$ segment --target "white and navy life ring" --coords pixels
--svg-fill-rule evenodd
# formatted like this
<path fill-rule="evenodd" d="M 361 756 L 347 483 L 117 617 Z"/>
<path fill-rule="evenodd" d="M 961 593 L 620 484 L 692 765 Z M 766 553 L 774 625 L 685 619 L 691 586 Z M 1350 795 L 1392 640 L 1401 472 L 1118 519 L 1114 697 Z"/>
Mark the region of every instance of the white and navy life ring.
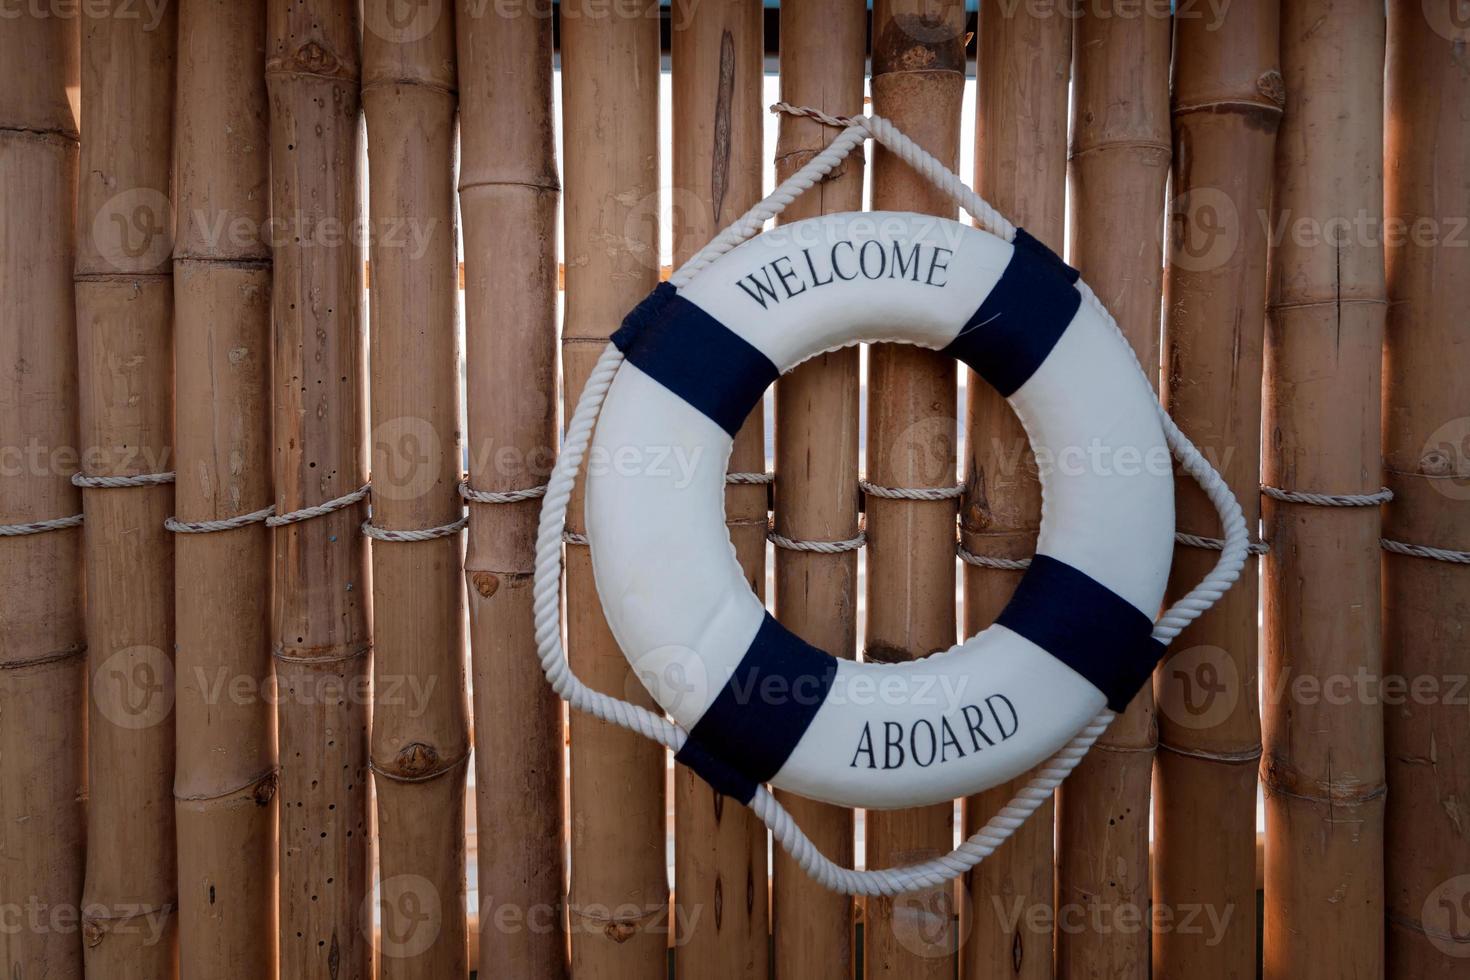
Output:
<path fill-rule="evenodd" d="M 1023 230 L 1010 242 L 957 222 L 907 213 L 836 214 L 770 229 L 718 258 L 680 289 L 663 284 L 630 314 L 612 339 L 626 358 L 608 389 L 595 432 L 585 501 L 596 583 L 607 622 L 630 663 L 661 707 L 690 734 L 677 757 L 726 794 L 748 802 L 761 782 L 845 807 L 892 808 L 951 800 L 1009 780 L 1053 755 L 1106 705 L 1121 711 L 1148 678 L 1165 648 L 1150 635 L 1170 566 L 1174 525 L 1172 471 L 1155 396 L 1117 330 L 1078 292 L 1077 273 Z M 734 434 L 777 376 L 815 355 L 856 342 L 904 342 L 952 353 L 1008 399 L 1042 460 L 1043 514 L 1036 557 L 996 624 L 947 651 L 914 662 L 890 665 L 838 659 L 800 640 L 768 614 L 745 580 L 724 525 L 724 476 Z M 661 456 L 696 465 L 650 465 Z"/>

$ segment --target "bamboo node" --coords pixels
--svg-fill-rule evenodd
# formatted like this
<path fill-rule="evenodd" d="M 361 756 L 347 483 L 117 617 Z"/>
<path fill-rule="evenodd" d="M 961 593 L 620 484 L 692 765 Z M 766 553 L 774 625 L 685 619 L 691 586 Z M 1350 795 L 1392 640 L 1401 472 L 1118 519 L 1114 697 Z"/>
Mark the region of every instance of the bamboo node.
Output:
<path fill-rule="evenodd" d="M 468 762 L 471 754 L 467 751 L 448 763 L 441 763 L 439 753 L 431 746 L 417 742 L 404 747 L 390 765 L 383 765 L 369 759 L 368 768 L 376 776 L 400 783 L 419 783 L 434 780 L 459 768 Z"/>
<path fill-rule="evenodd" d="M 1260 491 L 1265 495 L 1279 501 L 1318 506 L 1347 507 L 1357 507 L 1378 506 L 1394 499 L 1394 494 L 1389 488 L 1383 487 L 1376 492 L 1361 494 L 1330 494 L 1307 491 L 1287 490 L 1263 484 Z"/>
<path fill-rule="evenodd" d="M 1253 763 L 1259 761 L 1263 753 L 1263 747 L 1259 742 L 1244 750 L 1222 752 L 1191 748 L 1160 740 L 1157 744 L 1157 750 L 1184 757 L 1229 764 L 1238 764 Z"/>
<path fill-rule="evenodd" d="M 1284 108 L 1287 94 L 1283 76 L 1278 70 L 1272 69 L 1263 73 L 1257 78 L 1256 87 L 1259 93 L 1279 107 Z"/>
<path fill-rule="evenodd" d="M 79 643 L 67 648 L 23 659 L 6 661 L 0 661 L 0 670 L 16 670 L 41 666 L 72 660 L 84 656 L 88 648 L 86 643 Z"/>
<path fill-rule="evenodd" d="M 364 643 L 344 653 L 325 656 L 306 656 L 286 653 L 284 647 L 278 646 L 272 651 L 272 658 L 279 662 L 306 665 L 326 665 L 346 662 L 364 657 L 371 653 L 372 647 L 371 643 Z"/>
<path fill-rule="evenodd" d="M 84 523 L 84 514 L 77 514 L 72 516 L 25 523 L 0 525 L 0 537 L 10 537 L 31 535 L 78 526 Z"/>

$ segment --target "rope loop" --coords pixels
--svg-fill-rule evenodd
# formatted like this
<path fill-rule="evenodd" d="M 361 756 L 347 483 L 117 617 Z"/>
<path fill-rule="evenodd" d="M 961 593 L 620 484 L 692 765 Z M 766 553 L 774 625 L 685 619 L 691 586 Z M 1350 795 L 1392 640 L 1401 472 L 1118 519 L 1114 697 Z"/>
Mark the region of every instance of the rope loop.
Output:
<path fill-rule="evenodd" d="M 572 414 L 545 495 L 538 526 L 533 603 L 538 656 L 550 686 L 571 708 L 645 736 L 678 753 L 688 733 L 658 713 L 588 688 L 572 671 L 561 639 L 562 545 L 575 537 L 566 530 L 566 516 L 574 482 L 586 456 L 594 424 L 609 388 L 624 359 L 617 347 L 609 343 L 592 369 Z M 800 867 L 823 886 L 855 895 L 892 895 L 942 884 L 966 873 L 995 851 L 1052 793 L 1077 765 L 1115 717 L 1106 707 L 1076 734 L 1068 744 L 1032 774 L 1025 786 L 978 831 L 948 855 L 908 866 L 860 871 L 835 864 L 816 847 L 765 785 L 758 788 L 749 805 Z M 827 125 L 845 127 L 830 144 L 701 249 L 669 278 L 675 289 L 687 284 L 713 261 L 756 234 L 794 200 L 824 178 L 856 147 L 873 137 L 964 208 L 982 228 L 1009 242 L 1016 229 L 948 168 L 881 117 L 872 116 L 836 117 L 813 109 L 778 103 L 773 110 L 815 119 Z M 1242 510 L 1225 482 L 1158 404 L 1157 408 L 1165 436 L 1182 469 L 1195 479 L 1220 515 L 1225 534 L 1220 559 L 1208 575 L 1156 622 L 1152 636 L 1166 644 L 1220 598 L 1239 576 L 1247 558 L 1248 537 Z M 1115 320 L 1089 287 L 1079 281 L 1076 287 L 1112 327 L 1119 343 L 1128 344 Z M 1153 387 L 1140 365 L 1139 376 Z"/>

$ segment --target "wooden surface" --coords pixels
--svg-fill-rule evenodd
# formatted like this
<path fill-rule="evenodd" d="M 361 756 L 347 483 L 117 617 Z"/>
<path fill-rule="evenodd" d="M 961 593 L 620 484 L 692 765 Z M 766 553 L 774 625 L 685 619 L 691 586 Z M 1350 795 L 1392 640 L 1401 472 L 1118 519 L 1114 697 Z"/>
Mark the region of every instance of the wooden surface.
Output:
<path fill-rule="evenodd" d="M 1342 679 L 1381 671 L 1379 508 L 1321 507 L 1263 499 L 1264 529 L 1271 546 L 1263 576 L 1265 632 L 1262 780 L 1266 798 L 1266 877 L 1263 950 L 1266 980 L 1377 977 L 1383 974 L 1383 848 L 1384 766 L 1381 703 L 1361 693 L 1322 696 Z M 1287 220 L 1272 253 L 1265 363 L 1263 483 L 1279 488 L 1338 494 L 1374 493 L 1382 484 L 1379 387 L 1385 301 L 1382 239 L 1352 229 L 1360 215 L 1369 229 L 1381 222 L 1383 8 L 1367 0 L 1287 0 L 1282 6 L 1281 55 L 1287 102 L 1278 141 L 1273 218 Z"/>
<path fill-rule="evenodd" d="M 271 202 L 276 231 L 273 288 L 275 366 L 273 377 L 275 507 L 279 515 L 337 498 L 361 487 L 367 479 L 362 253 L 359 237 L 345 233 L 359 217 L 360 83 L 358 5 L 350 0 L 270 0 L 266 73 L 271 109 Z M 371 938 L 361 919 L 371 889 L 372 843 L 369 800 L 367 679 L 371 654 L 370 583 L 366 540 L 359 530 L 369 508 L 363 502 L 275 530 L 274 616 L 280 757 L 280 976 L 312 980 L 369 980 L 373 964 Z"/>
<path fill-rule="evenodd" d="M 1256 536 L 1259 516 L 1261 380 L 1267 240 L 1265 226 L 1255 217 L 1269 210 L 1275 138 L 1284 94 L 1278 64 L 1278 11 L 1273 3 L 1232 7 L 1215 31 L 1204 18 L 1180 18 L 1176 25 L 1173 111 L 1175 138 L 1169 223 L 1163 362 L 1165 404 L 1179 425 L 1221 472 L 1242 505 L 1249 533 Z M 1222 601 L 1176 639 L 1155 677 L 1160 739 L 1155 768 L 1154 903 L 1178 922 L 1194 908 L 1220 929 L 1159 929 L 1154 938 L 1154 975 L 1228 979 L 1254 976 L 1257 952 L 1256 887 L 1252 871 L 1257 813 L 1256 775 L 1260 757 L 1257 559 L 1249 559 L 1240 579 Z M 1187 533 L 1216 538 L 1222 534 L 1215 510 L 1192 480 L 1177 480 L 1177 527 Z M 1217 562 L 1219 553 L 1182 545 L 1176 549 L 1169 601 L 1190 590 Z"/>
<path fill-rule="evenodd" d="M 890 499 L 869 494 L 865 502 L 867 539 L 865 662 L 898 663 L 949 649 L 956 640 L 954 540 L 957 502 Z M 872 23 L 872 111 L 894 122 L 921 146 L 952 168 L 958 167 L 959 121 L 964 85 L 964 28 L 962 7 L 937 0 L 877 0 Z M 951 356 L 906 345 L 876 344 L 869 347 L 866 480 L 884 488 L 952 487 L 956 479 L 957 372 Z M 957 945 L 953 883 L 894 897 L 872 897 L 866 900 L 864 975 L 871 978 L 951 977 Z M 866 866 L 872 868 L 911 864 L 947 853 L 953 846 L 954 807 L 947 803 L 901 811 L 866 811 Z M 955 203 L 885 148 L 874 144 L 872 208 L 955 216 Z"/>
<path fill-rule="evenodd" d="M 369 0 L 364 8 L 363 108 L 367 122 L 371 244 L 376 271 L 370 294 L 372 522 L 379 529 L 420 530 L 451 525 L 464 514 L 459 492 L 463 443 L 461 434 L 455 143 L 456 89 L 454 17 L 444 8 L 421 23 L 403 23 L 394 0 Z M 468 972 L 465 908 L 465 784 L 471 746 L 466 686 L 463 536 L 458 533 L 423 542 L 372 541 L 374 657 L 371 758 L 376 805 L 379 897 L 378 976 L 383 980 L 413 980 L 463 976 Z"/>
<path fill-rule="evenodd" d="M 796 540 L 842 541 L 858 535 L 859 350 L 854 347 L 820 355 L 793 369 L 776 383 L 774 520 L 777 533 Z M 862 0 L 791 0 L 780 9 L 782 100 L 841 115 L 862 110 L 867 10 Z M 809 878 L 779 846 L 774 846 L 771 908 L 774 975 L 844 980 L 853 975 L 853 899 L 826 890 Z M 774 610 L 783 625 L 807 642 L 837 657 L 854 657 L 856 652 L 857 552 L 829 554 L 776 549 Z M 778 791 L 778 798 L 822 852 L 839 864 L 850 865 L 854 854 L 852 811 Z M 786 209 L 783 221 L 862 209 L 864 156 L 855 150 L 840 166 Z M 823 149 L 838 132 L 807 119 L 782 115 L 775 158 L 777 180 L 788 177 Z"/>
<path fill-rule="evenodd" d="M 1470 80 L 1464 55 L 1470 32 L 1405 5 L 1392 5 L 1388 21 L 1387 124 L 1385 164 L 1388 321 L 1384 387 L 1384 480 L 1397 496 L 1383 511 L 1383 535 L 1397 541 L 1470 552 L 1470 387 L 1462 369 L 1470 352 L 1470 325 L 1463 314 L 1470 299 L 1470 250 L 1462 227 L 1470 207 Z M 1465 677 L 1470 625 L 1470 571 L 1464 565 L 1384 553 L 1384 711 L 1388 793 L 1385 826 L 1387 976 L 1444 980 L 1470 971 L 1470 829 L 1458 815 L 1459 801 L 1470 795 L 1470 712 L 1452 690 Z"/>
<path fill-rule="evenodd" d="M 552 114 L 552 27 L 549 19 L 472 17 L 474 0 L 464 0 L 457 12 L 461 155 L 460 206 L 464 221 L 466 340 L 468 388 L 469 484 L 476 489 L 503 492 L 541 486 L 548 478 L 556 447 L 557 211 L 559 196 Z M 539 498 L 507 504 L 470 503 L 469 541 L 464 570 L 469 607 L 476 739 L 476 825 L 480 921 L 499 925 L 480 930 L 478 968 L 481 976 L 565 977 L 567 953 L 563 919 L 563 708 L 534 659 L 532 579 Z"/>
<path fill-rule="evenodd" d="M 1010 14 L 1001 4 L 986 4 L 979 13 L 977 106 L 974 186 L 979 195 L 1059 254 L 1063 244 L 1072 30 L 1070 21 L 1020 5 Z M 1033 914 L 1053 908 L 1055 807 L 1048 801 L 1007 842 L 965 878 L 967 938 L 961 948 L 963 976 L 1049 980 L 1053 975 L 1053 931 L 1049 917 Z M 1033 555 L 1042 514 L 1036 467 L 1023 428 L 1005 400 L 976 374 L 968 374 L 966 488 L 959 513 L 962 545 L 973 554 L 1014 559 Z M 963 565 L 965 637 L 989 627 L 1010 598 L 1023 572 Z M 968 835 L 983 826 L 1031 776 L 1027 774 L 965 801 L 965 830 Z"/>
<path fill-rule="evenodd" d="M 574 0 L 561 12 L 566 192 L 564 202 L 567 276 L 562 350 L 564 395 L 569 415 L 612 330 L 656 286 L 659 262 L 658 96 L 659 70 L 658 19 L 654 16 L 568 16 L 568 9 L 584 15 L 597 0 Z M 576 977 L 639 980 L 663 975 L 669 912 L 665 846 L 666 751 L 639 735 L 575 712 L 570 714 L 571 771 L 570 832 L 571 877 L 568 910 L 573 973 Z M 572 544 L 566 548 L 567 645 L 573 669 L 591 687 L 652 708 L 653 702 L 629 667 L 605 623 L 593 581 L 589 549 Z M 571 499 L 566 529 L 583 534 L 582 481 Z"/>
<path fill-rule="evenodd" d="M 676 267 L 762 197 L 762 122 L 763 21 L 760 0 L 678 0 L 672 11 L 673 250 Z M 766 833 L 764 825 L 745 807 L 720 795 L 687 767 L 674 767 L 675 838 L 674 890 L 678 900 L 669 919 L 675 930 L 675 967 L 682 975 L 711 978 L 765 978 L 768 974 L 768 904 Z M 767 486 L 729 485 L 725 505 L 726 524 L 751 588 L 764 597 L 766 574 Z M 737 435 L 729 464 L 730 472 L 762 472 L 766 469 L 763 407 L 757 408 Z"/>
<path fill-rule="evenodd" d="M 1127 20 L 1084 6 L 1074 32 L 1074 95 L 1070 177 L 1072 215 L 1069 257 L 1123 330 L 1150 380 L 1158 379 L 1163 200 L 1170 159 L 1168 80 L 1171 22 L 1155 7 Z M 1152 691 L 1145 688 L 1104 735 L 1058 793 L 1057 973 L 1060 977 L 1147 978 L 1150 958 L 1150 932 L 1127 925 L 1147 913 L 1150 895 L 1148 848 L 1150 784 L 1156 735 Z"/>
<path fill-rule="evenodd" d="M 0 484 L 0 522 L 10 524 L 65 518 L 82 512 L 81 494 L 69 482 L 77 464 L 77 345 L 73 286 L 75 202 L 79 130 L 66 94 L 77 70 L 77 20 L 24 14 L 0 32 L 0 214 L 0 363 L 7 367 L 0 388 L 0 443 L 9 455 Z M 85 692 L 80 527 L 0 539 L 0 784 L 8 788 L 0 796 L 0 895 L 30 897 L 43 908 L 69 910 L 73 919 L 82 897 L 85 784 Z M 0 968 L 8 975 L 36 975 L 71 980 L 82 977 L 82 943 L 77 931 L 36 927 L 34 920 L 0 931 Z"/>
<path fill-rule="evenodd" d="M 171 536 L 162 525 L 174 508 L 173 486 L 84 489 L 88 664 L 89 668 L 87 866 L 81 927 L 88 975 L 155 980 L 176 976 L 176 886 L 173 809 L 174 753 L 174 557 Z M 76 292 L 82 469 L 90 475 L 139 475 L 172 470 L 173 294 L 170 257 L 172 228 L 169 200 L 177 11 L 170 6 L 154 29 L 144 19 L 115 16 L 123 4 L 118 0 L 102 15 L 81 20 L 83 132 L 77 216 Z"/>
<path fill-rule="evenodd" d="M 180 5 L 176 158 L 177 228 L 174 254 L 176 514 L 181 521 L 221 520 L 258 511 L 271 504 L 271 265 L 266 223 L 270 213 L 267 97 L 264 70 L 266 11 L 265 1 L 185 0 Z M 270 650 L 271 531 L 261 522 L 228 531 L 174 535 L 177 642 L 177 756 L 174 791 L 178 844 L 180 974 L 202 980 L 269 975 L 276 963 L 277 761 Z"/>

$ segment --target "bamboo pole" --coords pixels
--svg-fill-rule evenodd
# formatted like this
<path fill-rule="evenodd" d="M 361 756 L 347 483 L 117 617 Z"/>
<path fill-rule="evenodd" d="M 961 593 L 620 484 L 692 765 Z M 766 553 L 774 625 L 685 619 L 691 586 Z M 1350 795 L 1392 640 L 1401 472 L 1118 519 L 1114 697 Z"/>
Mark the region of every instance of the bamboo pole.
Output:
<path fill-rule="evenodd" d="M 363 96 L 370 180 L 371 280 L 371 471 L 374 483 L 372 518 L 374 528 L 411 531 L 454 527 L 464 513 L 458 490 L 463 449 L 460 421 L 455 135 L 457 104 L 453 8 L 425 6 L 404 20 L 395 0 L 370 0 L 364 7 Z M 380 924 L 377 949 L 382 980 L 459 977 L 467 975 L 465 785 L 470 743 L 465 671 L 465 621 L 462 535 L 458 531 L 418 542 L 375 540 L 372 549 L 374 635 L 371 764 L 376 804 Z"/>
<path fill-rule="evenodd" d="M 1152 381 L 1158 377 L 1163 201 L 1171 154 L 1168 106 L 1171 23 L 1167 8 L 1148 6 L 1139 16 L 1125 19 L 1084 3 L 1074 32 L 1074 120 L 1070 167 L 1073 219 L 1070 230 L 1070 259 L 1117 320 Z M 1147 978 L 1150 963 L 1148 834 L 1150 785 L 1156 736 L 1152 692 L 1145 688 L 1102 738 L 1058 794 L 1057 973 L 1066 977 Z"/>
<path fill-rule="evenodd" d="M 0 363 L 13 366 L 0 390 L 0 522 L 15 525 L 81 514 L 81 495 L 69 482 L 77 466 L 77 356 L 73 286 L 75 200 L 79 149 L 77 123 L 67 99 L 67 85 L 77 66 L 77 20 L 24 13 L 0 30 L 0 212 L 6 216 L 0 236 Z M 0 786 L 0 887 L 6 902 L 31 902 L 36 912 L 0 931 L 0 966 L 6 975 L 81 978 L 83 949 L 75 926 L 82 895 L 85 782 L 84 636 L 80 566 L 82 530 L 74 525 L 36 534 L 0 537 Z"/>
<path fill-rule="evenodd" d="M 675 0 L 671 10 L 671 50 L 674 206 L 673 257 L 676 268 L 762 197 L 763 12 L 759 0 Z M 677 972 L 705 978 L 765 978 L 768 974 L 768 907 L 766 827 L 746 808 L 724 798 L 691 770 L 677 765 L 674 773 L 675 815 L 675 906 L 672 914 Z M 739 560 L 756 594 L 764 596 L 766 573 L 767 486 L 763 484 L 731 484 L 726 492 L 725 519 Z M 758 405 L 737 435 L 729 463 L 731 473 L 765 471 L 764 409 Z"/>
<path fill-rule="evenodd" d="M 953 646 L 956 632 L 954 554 L 956 507 L 953 499 L 921 501 L 869 495 L 865 503 L 867 536 L 865 661 L 891 663 L 917 659 Z M 872 22 L 872 107 L 951 168 L 958 166 L 960 122 L 965 73 L 964 8 L 951 0 L 877 0 Z M 956 479 L 957 372 L 950 356 L 905 345 L 877 344 L 869 348 L 866 478 L 870 483 L 889 488 L 950 487 Z M 871 978 L 952 977 L 958 944 L 952 883 L 900 896 L 868 898 L 864 934 L 864 975 Z M 947 853 L 953 846 L 954 805 L 945 803 L 902 811 L 867 811 L 865 828 L 868 868 L 912 863 Z M 874 147 L 872 204 L 875 210 L 903 210 L 954 217 L 955 203 L 885 148 Z"/>
<path fill-rule="evenodd" d="M 224 520 L 260 511 L 271 504 L 270 435 L 270 250 L 263 233 L 269 216 L 268 110 L 264 76 L 265 10 L 264 0 L 184 0 L 180 6 L 176 157 L 178 216 L 174 263 L 177 476 L 176 515 L 183 522 Z M 271 532 L 258 521 L 229 531 L 176 534 L 177 736 L 174 793 L 178 840 L 180 974 L 201 980 L 272 976 L 276 961 L 276 749 L 274 707 L 267 694 L 271 676 L 269 618 Z"/>
<path fill-rule="evenodd" d="M 858 535 L 859 349 L 855 346 L 814 357 L 779 379 L 776 385 L 774 520 L 779 534 L 795 540 L 849 541 Z M 862 111 L 867 10 L 863 0 L 789 0 L 780 7 L 780 88 L 782 100 L 836 114 Z M 772 855 L 773 972 L 776 977 L 845 978 L 853 976 L 853 900 L 826 889 L 809 878 L 779 846 Z M 775 552 L 775 615 L 800 638 L 835 656 L 853 657 L 856 649 L 857 552 L 829 554 L 780 549 Z M 777 791 L 778 798 L 821 851 L 840 864 L 851 865 L 854 847 L 852 811 Z M 855 151 L 830 175 L 792 203 L 781 216 L 784 221 L 863 209 L 863 155 Z M 827 146 L 836 132 L 805 117 L 781 116 L 776 159 L 776 179 L 785 179 Z"/>
<path fill-rule="evenodd" d="M 562 352 L 566 409 L 569 415 L 610 333 L 658 282 L 658 129 L 659 29 L 657 7 L 608 6 L 599 0 L 571 0 L 561 9 L 562 75 L 566 180 L 565 208 L 566 302 Z M 665 848 L 665 753 L 656 743 L 574 711 L 569 715 L 571 870 L 568 916 L 573 974 L 578 978 L 647 978 L 664 975 L 669 906 Z M 653 702 L 629 667 L 603 619 L 586 546 L 571 544 L 566 548 L 567 634 L 572 667 L 589 686 L 652 707 Z M 580 483 L 568 509 L 568 531 L 585 533 Z"/>
<path fill-rule="evenodd" d="M 359 243 L 359 6 L 350 0 L 270 0 L 266 75 L 271 104 L 272 208 L 274 227 L 274 476 L 277 516 L 348 495 L 366 483 L 362 252 Z M 280 752 L 280 973 L 294 980 L 368 980 L 372 971 L 371 935 L 362 915 L 369 893 L 371 846 L 367 781 L 369 708 L 365 695 L 370 644 L 370 579 L 362 525 L 368 508 L 361 502 L 278 528 L 275 533 L 274 621 Z"/>
<path fill-rule="evenodd" d="M 1470 260 L 1464 228 L 1470 209 L 1470 132 L 1465 122 L 1470 90 L 1463 54 L 1470 32 L 1447 21 L 1432 22 L 1419 9 L 1393 5 L 1388 16 L 1386 183 L 1388 350 L 1385 360 L 1384 458 L 1388 484 L 1397 496 L 1384 512 L 1385 539 L 1470 552 L 1470 525 L 1465 521 L 1470 473 L 1470 392 L 1462 370 L 1470 342 L 1464 311 L 1470 298 Z M 1464 903 L 1470 886 L 1470 831 L 1455 809 L 1470 793 L 1470 717 L 1463 698 L 1449 695 L 1464 684 L 1470 603 L 1470 569 L 1445 562 L 1384 553 L 1384 707 L 1388 792 L 1385 825 L 1387 977 L 1446 978 L 1464 975 L 1470 952 L 1470 920 Z"/>
<path fill-rule="evenodd" d="M 978 25 L 975 188 L 987 201 L 1060 254 L 1063 240 L 1067 150 L 1068 84 L 1071 68 L 1071 22 L 1053 11 L 982 3 Z M 969 898 L 968 939 L 961 948 L 963 976 L 1049 980 L 1054 975 L 1051 912 L 1054 902 L 1054 805 L 1049 801 L 965 879 Z M 961 544 L 972 554 L 1013 559 L 1027 559 L 1034 553 L 1041 514 L 1040 488 L 1024 431 L 1003 398 L 972 372 L 967 381 L 967 469 L 960 515 Z M 1010 599 L 1022 572 L 964 565 L 964 635 L 973 635 L 989 626 Z M 966 834 L 977 831 L 1024 785 L 1029 775 L 966 799 Z"/>
<path fill-rule="evenodd" d="M 1263 499 L 1264 524 L 1271 547 L 1263 579 L 1266 647 L 1263 722 L 1267 838 L 1264 929 L 1264 975 L 1270 980 L 1383 975 L 1383 751 L 1381 706 L 1375 697 L 1314 696 L 1313 685 L 1335 685 L 1337 678 L 1381 671 L 1379 517 L 1376 507 L 1322 507 Z M 1382 208 L 1382 66 L 1385 27 L 1382 4 L 1369 1 L 1292 0 L 1283 4 L 1281 55 L 1287 102 L 1277 145 L 1272 257 L 1266 348 L 1263 483 L 1282 489 L 1340 494 L 1374 493 L 1381 486 L 1380 359 L 1385 304 L 1382 242 L 1376 232 Z"/>
<path fill-rule="evenodd" d="M 552 25 L 549 17 L 477 17 L 477 0 L 463 0 L 457 11 L 461 144 L 460 206 L 464 217 L 468 378 L 469 484 L 477 490 L 507 492 L 540 486 L 549 476 L 556 435 L 557 206 L 560 194 L 556 168 L 552 105 Z M 465 568 L 473 655 L 479 912 L 479 976 L 565 977 L 566 941 L 561 909 L 563 893 L 562 766 L 564 743 L 561 703 L 546 683 L 536 660 L 532 600 L 535 541 L 540 500 L 533 498 L 511 503 L 473 503 Z"/>
<path fill-rule="evenodd" d="M 1260 215 L 1269 212 L 1273 154 L 1283 95 L 1278 63 L 1279 10 L 1275 4 L 1232 6 L 1217 24 L 1201 16 L 1177 18 L 1173 110 L 1175 139 L 1166 282 L 1163 397 L 1170 413 L 1228 481 L 1254 534 L 1259 518 L 1260 401 L 1267 239 Z M 1171 918 L 1154 936 L 1154 975 L 1226 980 L 1254 975 L 1257 949 L 1254 865 L 1258 762 L 1261 752 L 1258 702 L 1258 574 L 1253 560 L 1225 598 L 1177 639 L 1155 678 L 1160 740 L 1154 780 L 1153 905 Z M 1179 480 L 1176 525 L 1184 532 L 1211 538 L 1220 534 L 1216 512 L 1193 481 Z M 1219 553 L 1183 545 L 1176 549 L 1170 593 L 1176 599 L 1207 574 Z M 1218 926 L 1183 928 L 1186 914 Z"/>
<path fill-rule="evenodd" d="M 126 14 L 131 7 L 119 0 L 83 19 L 81 40 L 84 143 L 81 156 L 75 280 L 80 379 L 81 470 L 89 476 L 135 476 L 172 471 L 172 280 L 169 261 L 173 224 L 169 199 L 177 10 L 169 5 L 154 22 Z M 172 784 L 174 768 L 173 657 L 173 548 L 163 522 L 173 512 L 173 487 L 162 484 L 84 489 L 88 659 L 91 690 L 88 730 L 87 870 L 82 921 L 86 973 L 93 976 L 154 980 L 175 976 L 176 902 Z"/>

